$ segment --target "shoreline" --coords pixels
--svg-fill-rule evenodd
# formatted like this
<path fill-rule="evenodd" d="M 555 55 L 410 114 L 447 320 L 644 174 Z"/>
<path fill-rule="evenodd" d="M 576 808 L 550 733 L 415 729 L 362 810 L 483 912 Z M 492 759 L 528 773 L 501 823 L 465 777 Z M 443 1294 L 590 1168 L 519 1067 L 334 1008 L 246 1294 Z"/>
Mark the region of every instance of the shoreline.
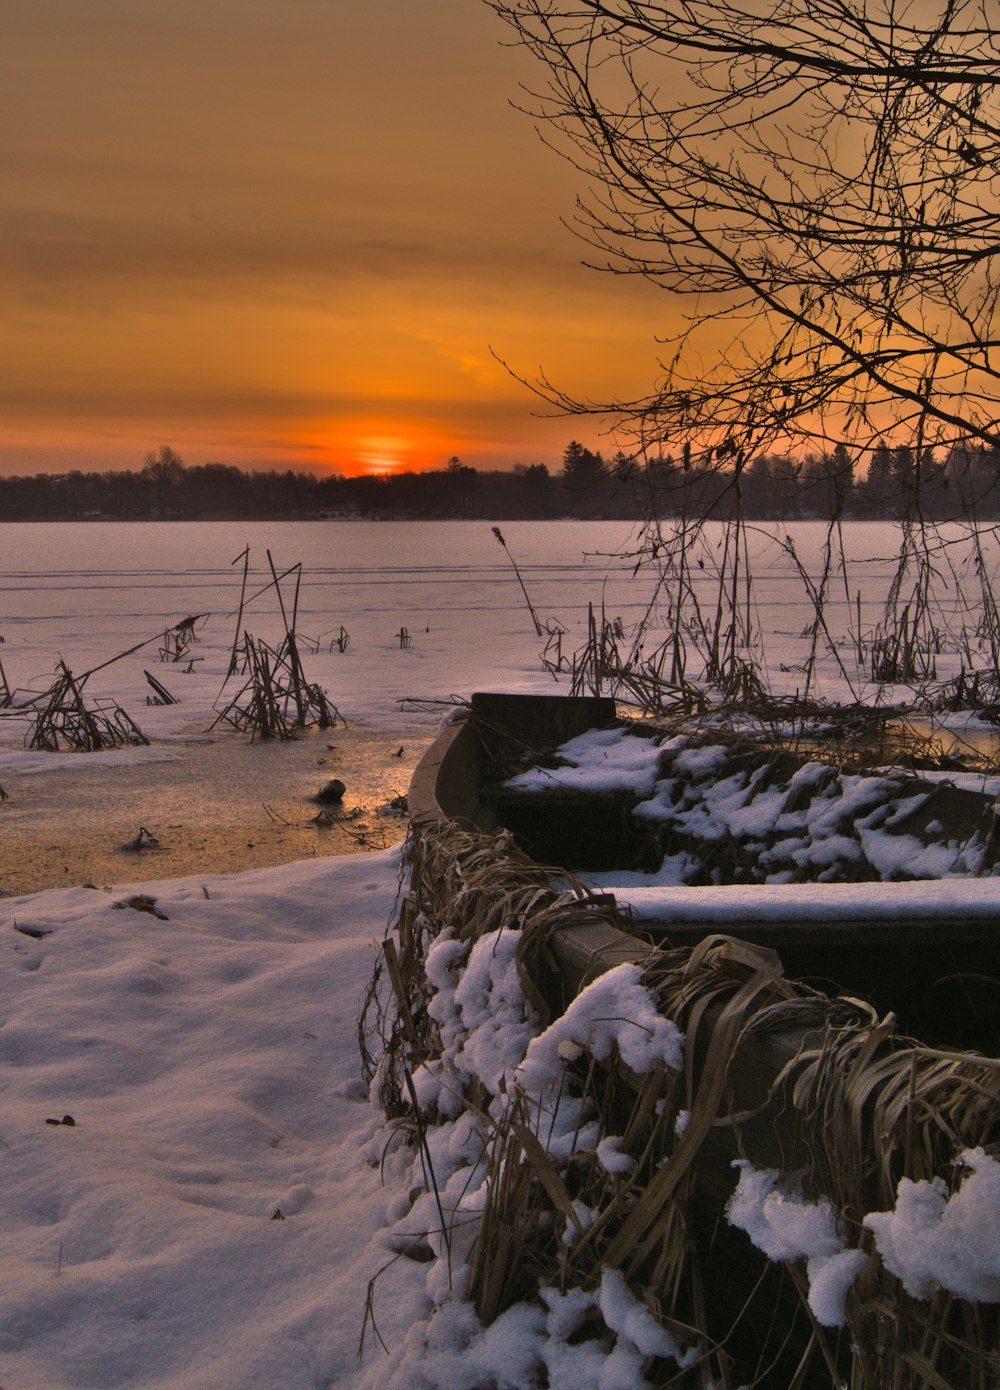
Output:
<path fill-rule="evenodd" d="M 295 741 L 251 743 L 234 732 L 155 745 L 169 756 L 155 760 L 101 760 L 101 754 L 55 753 L 45 771 L 4 770 L 0 780 L 10 799 L 0 802 L 0 898 L 9 899 L 48 889 L 90 883 L 99 887 L 157 879 L 237 872 L 317 857 L 345 855 L 387 847 L 406 836 L 406 815 L 389 804 L 406 793 L 412 771 L 434 734 L 338 727 L 327 731 L 309 730 Z M 326 808 L 310 799 L 335 776 L 346 785 L 342 804 Z M 148 848 L 128 849 L 143 829 L 159 843 Z"/>

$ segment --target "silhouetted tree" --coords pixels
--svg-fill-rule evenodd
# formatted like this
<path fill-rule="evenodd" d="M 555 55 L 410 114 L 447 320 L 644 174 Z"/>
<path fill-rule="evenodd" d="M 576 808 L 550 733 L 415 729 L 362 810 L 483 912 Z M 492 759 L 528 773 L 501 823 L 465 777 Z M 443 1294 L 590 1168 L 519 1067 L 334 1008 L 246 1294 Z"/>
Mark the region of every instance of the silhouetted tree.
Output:
<path fill-rule="evenodd" d="M 170 446 L 161 445 L 157 451 L 149 451 L 144 458 L 143 474 L 149 482 L 156 499 L 153 507 L 162 516 L 168 515 L 176 509 L 180 485 L 184 475 L 184 466 L 180 457 Z"/>
<path fill-rule="evenodd" d="M 601 455 L 593 452 L 574 439 L 568 445 L 563 453 L 562 476 L 564 487 L 571 490 L 579 490 L 593 487 L 603 481 L 606 476 L 606 472 Z"/>
<path fill-rule="evenodd" d="M 543 76 L 526 101 L 594 191 L 580 203 L 576 225 L 603 266 L 689 298 L 687 325 L 666 345 L 663 384 L 639 399 L 586 404 L 540 379 L 534 389 L 572 413 L 614 412 L 653 448 L 670 439 L 704 462 L 725 445 L 735 461 L 798 442 L 823 455 L 834 438 L 868 451 L 882 435 L 917 452 L 938 440 L 1000 448 L 996 401 L 1000 379 L 996 326 L 1000 299 L 1000 80 L 994 0 L 932 0 L 906 7 L 893 0 L 486 0 L 539 63 Z"/>

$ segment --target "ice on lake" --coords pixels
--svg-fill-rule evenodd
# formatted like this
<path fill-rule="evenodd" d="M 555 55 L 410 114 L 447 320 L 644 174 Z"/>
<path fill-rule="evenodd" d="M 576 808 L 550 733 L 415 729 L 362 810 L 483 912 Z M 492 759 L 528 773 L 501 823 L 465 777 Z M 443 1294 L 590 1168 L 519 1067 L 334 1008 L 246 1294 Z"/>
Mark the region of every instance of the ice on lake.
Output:
<path fill-rule="evenodd" d="M 0 524 L 0 659 L 10 688 L 39 695 L 51 685 L 60 658 L 77 674 L 98 668 L 87 683 L 88 697 L 115 699 L 143 729 L 151 745 L 107 754 L 28 754 L 25 718 L 0 717 L 0 782 L 11 798 L 0 806 L 5 832 L 0 882 L 21 890 L 49 883 L 136 876 L 133 867 L 117 872 L 116 847 L 152 820 L 172 858 L 156 865 L 156 873 L 193 872 L 202 860 L 214 868 L 240 868 L 330 851 L 306 818 L 307 797 L 324 775 L 342 775 L 354 804 L 373 823 L 380 799 L 405 790 L 414 762 L 436 732 L 444 703 L 483 689 L 548 692 L 568 690 L 568 670 L 557 679 L 541 663 L 539 640 L 509 559 L 486 522 L 265 522 Z M 541 621 L 560 632 L 565 667 L 585 638 L 590 605 L 630 635 L 644 622 L 647 650 L 669 638 L 673 619 L 650 571 L 634 572 L 639 531 L 631 522 L 504 522 L 504 536 Z M 311 735 L 291 747 L 249 747 L 235 731 L 211 727 L 224 691 L 239 609 L 245 547 L 251 555 L 244 628 L 274 644 L 284 630 L 267 554 L 280 572 L 302 562 L 297 619 L 309 679 L 324 687 L 349 729 Z M 815 521 L 781 527 L 769 523 L 746 532 L 751 582 L 744 595 L 771 688 L 789 694 L 802 687 L 814 609 L 787 547 L 807 573 L 820 573 L 826 529 Z M 867 698 L 872 686 L 849 640 L 860 606 L 865 627 L 877 625 L 899 553 L 899 529 L 890 523 L 853 523 L 843 528 L 851 568 L 847 587 L 832 585 L 824 613 L 828 630 L 817 648 L 817 691 L 832 699 Z M 159 662 L 163 630 L 196 615 L 198 640 L 186 663 Z M 710 609 L 722 530 L 709 528 L 691 580 Z M 166 686 L 178 704 L 150 707 L 146 669 Z M 28 847 L 47 845 L 44 875 L 24 876 Z M 958 651 L 938 657 L 942 676 L 959 668 Z M 106 856 L 96 863 L 77 851 L 99 842 Z M 343 629 L 350 639 L 343 652 L 333 641 Z M 120 662 L 112 659 L 139 643 L 141 648 Z"/>

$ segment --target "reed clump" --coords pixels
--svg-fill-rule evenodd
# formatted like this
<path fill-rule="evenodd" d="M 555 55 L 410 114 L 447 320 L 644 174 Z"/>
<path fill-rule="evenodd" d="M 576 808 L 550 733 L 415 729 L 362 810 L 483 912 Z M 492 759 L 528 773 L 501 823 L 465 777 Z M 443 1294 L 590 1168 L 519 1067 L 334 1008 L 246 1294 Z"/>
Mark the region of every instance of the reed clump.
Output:
<path fill-rule="evenodd" d="M 918 490 L 907 502 L 887 549 L 896 555 L 885 588 L 875 589 L 864 576 L 868 565 L 886 565 L 887 555 L 867 560 L 850 556 L 845 545 L 843 493 L 833 490 L 819 546 L 784 529 L 752 522 L 744 508 L 745 473 L 738 469 L 709 503 L 682 484 L 665 499 L 651 493 L 643 504 L 646 514 L 633 540 L 614 555 L 631 566 L 636 586 L 645 585 L 639 616 L 625 627 L 591 605 L 584 639 L 568 661 L 529 601 L 535 632 L 545 639 L 540 662 L 554 677 L 568 665 L 573 694 L 608 694 L 641 713 L 661 718 L 695 711 L 731 721 L 745 712 L 767 719 L 780 708 L 786 723 L 806 721 L 817 701 L 899 709 L 932 717 L 942 711 L 937 684 L 943 678 L 958 699 L 968 693 L 970 704 L 947 707 L 976 709 L 1000 676 L 1000 608 L 996 594 L 996 526 L 982 523 L 974 506 L 946 525 L 924 516 Z M 805 609 L 806 619 L 794 661 L 769 662 L 758 601 L 760 585 L 774 583 L 769 559 L 763 573 L 755 573 L 753 540 L 765 539 L 781 562 L 789 610 Z"/>
<path fill-rule="evenodd" d="M 27 746 L 32 749 L 54 751 L 64 748 L 80 751 L 94 751 L 126 745 L 147 745 L 149 741 L 135 722 L 120 705 L 110 699 L 98 699 L 88 705 L 84 695 L 87 675 L 76 677 L 61 659 L 58 664 L 58 675 L 48 691 L 34 702 L 34 717 L 26 738 Z"/>
<path fill-rule="evenodd" d="M 279 574 L 270 551 L 266 553 L 272 581 L 261 592 L 274 591 L 285 633 L 276 647 L 244 630 L 240 641 L 240 626 L 248 600 L 246 596 L 249 559 L 249 547 L 233 563 L 243 560 L 243 577 L 237 623 L 226 682 L 236 675 L 243 675 L 243 684 L 221 708 L 211 728 L 225 722 L 254 739 L 292 740 L 310 725 L 325 729 L 344 721 L 320 685 L 308 681 L 303 666 L 297 624 L 302 572 L 301 562 Z M 288 604 L 282 591 L 282 582 L 294 578 L 294 591 Z"/>
<path fill-rule="evenodd" d="M 248 633 L 244 633 L 242 666 L 243 684 L 222 709 L 210 728 L 224 722 L 255 739 L 293 739 L 311 724 L 325 730 L 340 721 L 339 713 L 320 686 L 306 679 L 294 634 L 290 629 L 277 649 Z"/>

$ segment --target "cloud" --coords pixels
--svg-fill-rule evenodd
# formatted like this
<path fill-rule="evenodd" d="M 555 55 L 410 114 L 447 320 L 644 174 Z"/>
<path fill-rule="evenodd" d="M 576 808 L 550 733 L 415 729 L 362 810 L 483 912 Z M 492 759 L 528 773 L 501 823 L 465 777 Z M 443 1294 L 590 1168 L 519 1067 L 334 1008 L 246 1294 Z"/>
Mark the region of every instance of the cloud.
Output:
<path fill-rule="evenodd" d="M 607 379 L 639 389 L 663 297 L 580 269 L 581 248 L 558 220 L 572 210 L 576 176 L 538 143 L 529 121 L 509 107 L 525 57 L 499 45 L 508 35 L 487 7 L 462 0 L 371 0 L 363 6 L 308 0 L 250 6 L 235 0 L 35 0 L 6 13 L 0 67 L 1 246 L 0 401 L 7 419 L 44 440 L 75 422 L 162 420 L 204 432 L 216 416 L 227 437 L 300 438 L 324 412 L 335 421 L 354 408 L 442 421 L 468 438 L 509 436 L 519 453 L 536 403 L 490 358 L 490 344 L 515 365 L 543 363 L 553 377 L 587 390 Z"/>

